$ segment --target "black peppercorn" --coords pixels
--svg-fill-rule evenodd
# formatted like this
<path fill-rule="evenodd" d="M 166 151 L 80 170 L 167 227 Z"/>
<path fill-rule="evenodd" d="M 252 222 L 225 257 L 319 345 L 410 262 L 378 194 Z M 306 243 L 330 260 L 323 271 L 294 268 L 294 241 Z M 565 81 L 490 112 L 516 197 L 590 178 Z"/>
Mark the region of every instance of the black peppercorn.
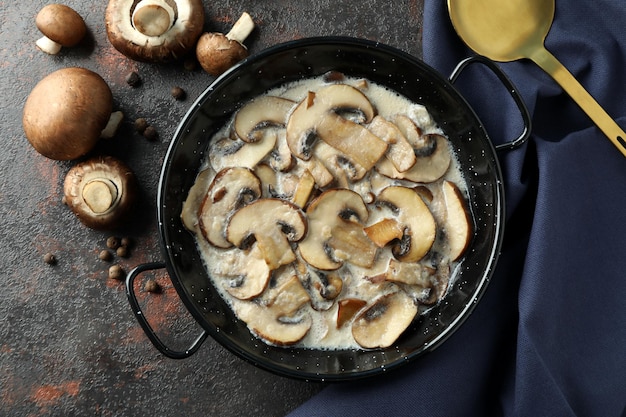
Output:
<path fill-rule="evenodd" d="M 149 125 L 148 124 L 147 120 L 144 118 L 137 118 L 135 121 L 134 126 L 135 130 L 139 133 L 143 134 L 143 133 Z"/>
<path fill-rule="evenodd" d="M 154 127 L 152 126 L 147 126 L 144 131 L 143 134 L 143 136 L 147 139 L 151 141 L 156 140 L 158 137 L 158 133 Z"/>
<path fill-rule="evenodd" d="M 123 258 L 126 258 L 128 255 L 129 254 L 128 247 L 122 245 L 116 249 L 116 255 Z"/>
<path fill-rule="evenodd" d="M 128 85 L 134 88 L 134 87 L 138 87 L 141 83 L 141 79 L 138 73 L 134 71 L 129 73 L 126 77 L 126 81 Z"/>
<path fill-rule="evenodd" d="M 172 88 L 171 93 L 172 97 L 173 97 L 177 100 L 184 100 L 186 97 L 186 93 L 182 88 L 177 86 Z"/>
<path fill-rule="evenodd" d="M 102 250 L 99 254 L 99 259 L 103 261 L 108 262 L 112 260 L 112 253 L 107 250 Z"/>
<path fill-rule="evenodd" d="M 107 238 L 106 245 L 109 249 L 115 250 L 120 247 L 120 240 L 118 237 L 114 236 L 109 236 L 111 237 Z"/>
<path fill-rule="evenodd" d="M 44 262 L 49 265 L 55 265 L 57 262 L 56 257 L 51 253 L 46 253 L 44 256 Z"/>
<path fill-rule="evenodd" d="M 123 280 L 125 277 L 125 273 L 121 266 L 117 265 L 113 265 L 109 268 L 108 273 L 108 277 L 111 279 L 119 280 Z"/>
<path fill-rule="evenodd" d="M 130 248 L 132 245 L 132 239 L 128 237 L 123 237 L 121 240 L 121 246 L 126 246 L 124 247 Z"/>
<path fill-rule="evenodd" d="M 144 290 L 147 292 L 154 293 L 158 293 L 160 290 L 160 285 L 153 279 L 149 279 L 145 282 L 144 286 Z"/>

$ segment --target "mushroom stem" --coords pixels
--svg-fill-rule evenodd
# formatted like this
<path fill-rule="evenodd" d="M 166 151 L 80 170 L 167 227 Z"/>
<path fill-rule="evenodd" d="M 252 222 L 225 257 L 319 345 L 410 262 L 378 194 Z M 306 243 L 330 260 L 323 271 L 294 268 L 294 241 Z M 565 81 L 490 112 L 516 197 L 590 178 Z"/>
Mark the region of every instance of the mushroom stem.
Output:
<path fill-rule="evenodd" d="M 112 207 L 116 200 L 118 192 L 117 188 L 113 182 L 105 178 L 99 178 L 91 181 L 85 185 L 82 191 L 82 196 L 85 202 L 95 214 L 100 214 L 104 213 Z"/>
<path fill-rule="evenodd" d="M 114 137 L 122 122 L 124 118 L 124 115 L 122 111 L 117 111 L 112 113 L 105 127 L 101 132 L 100 137 L 104 139 L 110 139 Z"/>
<path fill-rule="evenodd" d="M 175 18 L 175 13 L 171 6 L 164 1 L 160 0 L 141 0 L 136 6 L 132 15 L 132 23 L 136 30 L 147 36 L 159 36 L 167 32 L 173 26 Z"/>
<path fill-rule="evenodd" d="M 52 40 L 46 36 L 43 36 L 36 41 L 36 46 L 42 51 L 51 55 L 55 55 L 59 53 L 62 47 L 62 45 Z"/>
<path fill-rule="evenodd" d="M 226 38 L 242 43 L 250 34 L 253 30 L 255 26 L 254 22 L 250 15 L 245 11 L 241 16 L 235 23 L 231 29 L 226 35 Z"/>

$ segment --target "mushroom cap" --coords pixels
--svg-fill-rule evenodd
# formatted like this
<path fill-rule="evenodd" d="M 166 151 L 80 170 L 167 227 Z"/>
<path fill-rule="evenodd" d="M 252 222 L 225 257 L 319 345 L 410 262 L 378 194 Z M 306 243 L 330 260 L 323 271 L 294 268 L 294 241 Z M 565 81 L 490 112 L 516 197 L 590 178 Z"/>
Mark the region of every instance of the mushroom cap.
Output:
<path fill-rule="evenodd" d="M 196 56 L 200 64 L 205 71 L 214 76 L 220 75 L 240 61 L 248 56 L 248 52 L 246 47 L 238 41 L 229 39 L 225 35 L 218 33 L 204 33 L 198 40 L 196 47 Z"/>
<path fill-rule="evenodd" d="M 68 206 L 85 226 L 95 229 L 112 229 L 120 225 L 130 210 L 136 198 L 137 187 L 135 176 L 129 167 L 121 161 L 113 157 L 107 156 L 102 156 L 89 159 L 72 167 L 65 177 L 64 184 L 65 201 Z M 108 188 L 110 200 L 107 201 L 108 208 L 102 210 L 84 199 L 92 184 Z"/>
<path fill-rule="evenodd" d="M 103 78 L 94 72 L 83 68 L 71 67 L 58 70 L 48 75 L 37 84 L 28 97 L 23 110 L 23 126 L 26 137 L 37 151 L 48 158 L 58 160 L 69 160 L 78 158 L 91 150 L 98 140 L 111 115 L 113 104 L 112 92 Z"/>
<path fill-rule="evenodd" d="M 132 59 L 145 62 L 170 62 L 180 59 L 192 50 L 202 32 L 204 23 L 204 8 L 201 0 L 179 0 L 168 2 L 173 8 L 175 15 L 174 22 L 171 28 L 163 34 L 158 36 L 148 36 L 135 29 L 131 17 L 138 2 L 134 0 L 110 0 L 105 13 L 105 21 L 108 38 L 110 42 L 119 52 Z"/>
<path fill-rule="evenodd" d="M 82 17 L 74 10 L 68 6 L 61 4 L 50 4 L 43 7 L 36 16 L 36 26 L 44 35 L 53 41 L 63 46 L 69 47 L 78 44 L 84 37 L 87 31 L 86 25 Z"/>

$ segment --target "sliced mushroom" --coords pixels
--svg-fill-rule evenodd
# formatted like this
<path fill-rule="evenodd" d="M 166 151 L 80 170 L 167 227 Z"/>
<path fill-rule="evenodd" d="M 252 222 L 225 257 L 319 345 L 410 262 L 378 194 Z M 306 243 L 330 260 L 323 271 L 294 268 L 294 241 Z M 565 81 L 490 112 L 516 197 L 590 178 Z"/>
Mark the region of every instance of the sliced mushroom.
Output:
<path fill-rule="evenodd" d="M 310 300 L 308 294 L 304 289 L 297 276 L 294 275 L 280 286 L 276 291 L 276 296 L 266 305 L 253 302 L 244 303 L 236 306 L 236 312 L 239 318 L 245 322 L 253 333 L 270 343 L 280 346 L 294 345 L 305 337 L 312 325 L 312 320 L 309 313 L 300 311 Z"/>
<path fill-rule="evenodd" d="M 137 187 L 135 177 L 129 167 L 116 158 L 105 156 L 90 159 L 76 165 L 67 173 L 64 183 L 64 194 L 66 203 L 84 225 L 96 229 L 112 229 L 121 225 L 129 213 L 136 198 Z"/>
<path fill-rule="evenodd" d="M 397 291 L 380 297 L 357 317 L 352 324 L 352 334 L 356 342 L 364 348 L 383 348 L 391 346 L 410 325 L 417 314 L 417 306 L 411 297 L 403 291 Z"/>
<path fill-rule="evenodd" d="M 420 196 L 414 189 L 400 186 L 389 186 L 380 193 L 377 199 L 377 204 L 390 208 L 394 215 L 394 219 L 384 219 L 382 225 L 370 226 L 366 231 L 372 240 L 380 246 L 392 243 L 392 252 L 397 259 L 403 262 L 417 262 L 427 254 L 434 242 L 436 235 L 436 225 L 433 215 Z M 400 231 L 403 231 L 400 238 Z"/>
<path fill-rule="evenodd" d="M 248 103 L 244 106 L 236 113 L 234 121 L 234 129 L 238 137 L 245 142 L 255 142 L 263 139 L 263 128 L 270 126 L 284 126 L 287 120 L 288 113 L 295 104 L 292 100 L 274 96 L 261 96 Z"/>
<path fill-rule="evenodd" d="M 82 17 L 73 9 L 68 6 L 61 4 L 48 4 L 39 11 L 36 17 L 36 26 L 44 36 L 36 41 L 36 46 L 42 51 L 52 55 L 58 54 L 63 47 L 71 47 L 76 45 L 85 37 L 87 30 L 86 25 Z"/>
<path fill-rule="evenodd" d="M 213 143 L 210 148 L 209 159 L 214 170 L 218 171 L 230 167 L 240 167 L 252 169 L 270 153 L 274 149 L 277 139 L 277 134 L 274 130 L 266 133 L 257 141 L 249 143 L 238 139 L 224 138 Z"/>
<path fill-rule="evenodd" d="M 313 149 L 313 157 L 322 163 L 332 174 L 337 185 L 343 188 L 349 188 L 350 184 L 364 178 L 368 171 L 364 167 L 353 161 L 333 147 L 324 142 L 317 142 Z"/>
<path fill-rule="evenodd" d="M 388 267 L 384 275 L 386 281 L 417 286 L 424 288 L 430 288 L 433 284 L 432 280 L 436 272 L 434 268 L 429 267 L 416 262 L 400 262 L 393 258 L 389 260 Z"/>
<path fill-rule="evenodd" d="M 315 183 L 319 188 L 323 188 L 328 186 L 333 183 L 335 179 L 333 175 L 323 163 L 318 159 L 313 157 L 308 160 L 297 160 L 297 164 L 302 166 L 304 170 L 306 170 L 311 173 L 315 181 Z"/>
<path fill-rule="evenodd" d="M 274 270 L 281 266 L 293 262 L 296 258 L 289 242 L 296 242 L 303 238 L 307 231 L 307 224 L 303 213 L 299 208 L 284 200 L 272 198 L 258 200 L 240 209 L 231 217 L 226 230 L 227 240 L 236 246 L 242 248 L 254 244 L 259 248 L 270 269 Z"/>
<path fill-rule="evenodd" d="M 296 158 L 291 153 L 286 141 L 286 133 L 284 129 L 279 129 L 277 132 L 277 142 L 275 147 L 268 156 L 268 162 L 273 169 L 278 172 L 289 172 L 296 164 Z"/>
<path fill-rule="evenodd" d="M 456 261 L 463 255 L 470 243 L 473 229 L 468 207 L 466 201 L 458 187 L 453 183 L 449 181 L 443 181 L 442 186 L 442 194 L 444 202 L 445 212 L 445 218 L 443 230 L 448 243 L 449 256 L 451 261 Z"/>
<path fill-rule="evenodd" d="M 265 163 L 260 163 L 255 166 L 253 170 L 256 176 L 260 179 L 261 183 L 262 193 L 262 197 L 266 198 L 269 197 L 275 197 L 278 186 L 278 181 L 276 173 L 270 166 Z"/>
<path fill-rule="evenodd" d="M 152 62 L 168 62 L 180 59 L 195 47 L 196 43 L 202 32 L 204 21 L 204 8 L 201 0 L 110 0 L 106 8 L 105 17 L 107 35 L 110 42 L 119 52 L 134 60 Z"/>
<path fill-rule="evenodd" d="M 72 160 L 84 155 L 92 149 L 99 139 L 102 131 L 107 125 L 112 112 L 113 98 L 110 88 L 101 76 L 87 69 L 70 67 L 58 70 L 45 77 L 34 87 L 26 101 L 23 111 L 23 126 L 27 139 L 39 153 L 51 159 L 60 160 Z"/>
<path fill-rule="evenodd" d="M 367 221 L 369 213 L 361 197 L 353 191 L 344 189 L 332 189 L 324 192 L 309 204 L 306 212 L 309 220 L 309 231 L 305 239 L 299 243 L 300 256 L 313 267 L 323 270 L 336 270 L 346 261 L 367 267 L 372 265 L 376 256 L 377 248 L 365 234 L 363 230 L 363 223 Z"/>
<path fill-rule="evenodd" d="M 413 148 L 411 144 L 396 125 L 390 122 L 378 114 L 372 121 L 368 127 L 371 132 L 382 139 L 389 144 L 385 157 L 387 158 L 399 172 L 404 172 L 410 169 L 416 163 L 416 156 Z"/>
<path fill-rule="evenodd" d="M 447 138 L 439 134 L 427 134 L 423 135 L 424 143 L 421 148 L 414 148 L 417 158 L 415 164 L 408 170 L 404 172 L 399 172 L 388 159 L 383 159 L 376 165 L 376 169 L 382 174 L 393 179 L 402 179 L 417 183 L 428 183 L 433 182 L 441 178 L 447 171 L 450 165 L 452 156 Z"/>
<path fill-rule="evenodd" d="M 196 47 L 196 56 L 200 64 L 205 71 L 214 76 L 220 75 L 238 62 L 247 57 L 248 53 L 247 49 L 243 43 L 244 41 L 254 29 L 255 25 L 253 20 L 249 14 L 244 12 L 226 35 L 219 33 L 204 33 L 198 40 Z"/>
<path fill-rule="evenodd" d="M 229 261 L 222 264 L 226 268 L 217 271 L 218 275 L 222 276 L 228 280 L 225 286 L 226 291 L 234 297 L 243 300 L 248 300 L 260 295 L 267 287 L 271 277 L 271 272 L 262 255 L 261 250 L 254 246 L 250 251 L 244 252 L 237 250 L 232 250 Z"/>
<path fill-rule="evenodd" d="M 260 181 L 253 172 L 246 168 L 232 167 L 223 170 L 217 173 L 209 187 L 205 197 L 199 208 L 198 217 L 200 230 L 205 239 L 214 246 L 221 248 L 227 248 L 233 246 L 226 238 L 226 227 L 228 220 L 234 211 L 261 197 L 261 185 Z"/>
<path fill-rule="evenodd" d="M 344 154 L 349 158 L 362 166 L 367 170 L 371 169 L 374 165 L 386 152 L 387 144 L 364 127 L 341 116 L 346 111 L 357 112 L 361 115 L 363 123 L 368 123 L 374 117 L 375 111 L 367 97 L 360 90 L 345 84 L 332 84 L 317 91 L 312 102 L 308 99 L 303 100 L 292 112 L 287 124 L 287 142 L 293 154 L 301 159 L 309 159 L 312 155 L 312 149 L 314 141 L 318 137 Z"/>

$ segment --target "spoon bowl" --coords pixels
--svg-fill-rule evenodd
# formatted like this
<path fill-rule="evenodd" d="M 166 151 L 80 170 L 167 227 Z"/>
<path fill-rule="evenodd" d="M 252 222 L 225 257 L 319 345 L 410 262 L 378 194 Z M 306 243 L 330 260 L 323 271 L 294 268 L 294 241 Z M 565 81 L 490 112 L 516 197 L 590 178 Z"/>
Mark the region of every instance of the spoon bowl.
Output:
<path fill-rule="evenodd" d="M 555 80 L 572 98 L 602 131 L 624 156 L 626 156 L 626 134 L 565 67 L 545 48 L 544 43 L 553 21 L 555 13 L 555 0 L 447 0 L 450 18 L 457 33 L 466 44 L 477 53 L 498 62 L 507 62 L 525 58 L 533 61 Z"/>

